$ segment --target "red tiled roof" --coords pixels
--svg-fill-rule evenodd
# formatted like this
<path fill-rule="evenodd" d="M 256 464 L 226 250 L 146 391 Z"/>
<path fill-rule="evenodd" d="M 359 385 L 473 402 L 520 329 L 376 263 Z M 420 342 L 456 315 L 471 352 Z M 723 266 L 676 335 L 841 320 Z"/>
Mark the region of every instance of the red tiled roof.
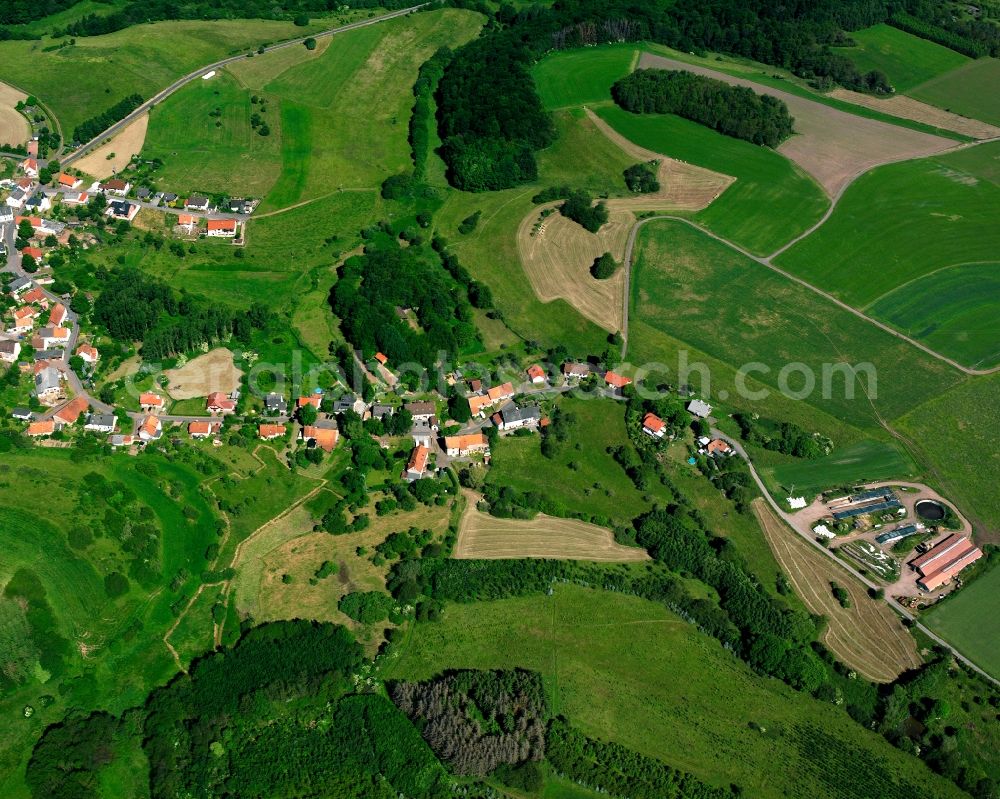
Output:
<path fill-rule="evenodd" d="M 482 432 L 469 434 L 445 437 L 445 443 L 446 449 L 456 449 L 460 451 L 466 451 L 472 448 L 477 447 L 481 448 L 487 446 L 487 438 Z"/>
<path fill-rule="evenodd" d="M 507 382 L 502 385 L 490 388 L 487 392 L 487 396 L 494 402 L 498 400 L 513 397 L 515 392 L 512 383 Z"/>
<path fill-rule="evenodd" d="M 26 434 L 29 436 L 42 436 L 51 435 L 55 430 L 55 421 L 51 419 L 48 420 L 30 423 L 27 429 Z"/>
<path fill-rule="evenodd" d="M 207 229 L 211 231 L 215 230 L 236 231 L 236 220 L 230 219 L 210 219 L 207 223 Z"/>
<path fill-rule="evenodd" d="M 423 473 L 426 469 L 427 462 L 430 452 L 428 448 L 422 445 L 417 445 L 412 452 L 407 465 L 407 472 L 412 471 L 418 473 Z"/>
<path fill-rule="evenodd" d="M 709 454 L 713 454 L 717 452 L 725 454 L 733 449 L 728 443 L 720 439 L 713 439 L 706 447 L 706 449 Z"/>
<path fill-rule="evenodd" d="M 29 256 L 36 260 L 41 259 L 43 255 L 42 250 L 38 248 L 29 246 L 22 249 L 22 256 Z"/>
<path fill-rule="evenodd" d="M 545 372 L 540 365 L 534 364 L 529 366 L 527 370 L 527 374 L 533 381 L 537 378 L 545 378 Z"/>
<path fill-rule="evenodd" d="M 66 317 L 67 309 L 60 303 L 56 303 L 52 308 L 50 313 L 49 322 L 50 325 L 57 326 L 62 324 Z"/>
<path fill-rule="evenodd" d="M 263 439 L 269 439 L 283 436 L 286 432 L 286 426 L 279 424 L 261 424 L 259 427 L 259 437 Z"/>
<path fill-rule="evenodd" d="M 141 406 L 163 407 L 164 403 L 164 399 L 160 396 L 151 392 L 140 393 L 139 401 Z"/>
<path fill-rule="evenodd" d="M 606 384 L 615 388 L 622 388 L 632 383 L 631 379 L 617 374 L 612 371 L 607 371 L 605 375 L 605 380 Z"/>
<path fill-rule="evenodd" d="M 385 365 L 388 360 L 387 356 L 380 352 L 376 352 L 374 357 L 380 364 Z"/>
<path fill-rule="evenodd" d="M 329 452 L 334 449 L 339 439 L 339 430 L 332 428 L 324 428 L 313 426 L 304 426 L 302 434 L 304 439 L 313 439 L 319 447 Z"/>
<path fill-rule="evenodd" d="M 653 432 L 659 432 L 665 428 L 665 422 L 653 413 L 647 413 L 643 418 L 642 423 L 643 427 L 652 431 Z"/>
<path fill-rule="evenodd" d="M 80 415 L 89 409 L 89 404 L 85 398 L 78 396 L 68 403 L 54 415 L 54 418 L 66 424 L 72 424 L 76 422 Z"/>
<path fill-rule="evenodd" d="M 312 395 L 299 397 L 296 402 L 297 407 L 301 408 L 307 405 L 311 405 L 318 409 L 321 407 L 322 395 Z"/>
<path fill-rule="evenodd" d="M 208 421 L 194 421 L 189 423 L 188 428 L 189 435 L 209 435 L 212 431 L 212 424 Z"/>

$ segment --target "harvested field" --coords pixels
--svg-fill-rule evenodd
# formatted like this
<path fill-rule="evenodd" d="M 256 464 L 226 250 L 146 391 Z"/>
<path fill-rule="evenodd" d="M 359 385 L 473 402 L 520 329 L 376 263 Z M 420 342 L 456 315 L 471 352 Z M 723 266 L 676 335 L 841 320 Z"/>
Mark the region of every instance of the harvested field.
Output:
<path fill-rule="evenodd" d="M 978 139 L 985 139 L 1000 136 L 1000 127 L 944 110 L 904 95 L 883 98 L 839 88 L 829 93 L 831 97 L 904 119 L 915 121 Z"/>
<path fill-rule="evenodd" d="M 98 179 L 107 178 L 127 167 L 133 156 L 140 153 L 144 143 L 150 115 L 145 113 L 126 126 L 123 130 L 108 141 L 75 162 L 73 166 L 81 171 Z"/>
<path fill-rule="evenodd" d="M 193 359 L 181 368 L 168 370 L 164 372 L 169 381 L 167 391 L 174 400 L 183 400 L 204 397 L 213 392 L 218 391 L 229 393 L 239 388 L 242 372 L 233 364 L 233 354 L 228 348 L 218 348 L 206 354 Z"/>
<path fill-rule="evenodd" d="M 635 213 L 650 210 L 701 210 L 717 199 L 735 179 L 717 172 L 669 158 L 634 144 L 587 108 L 587 120 L 629 156 L 639 161 L 659 161 L 658 176 L 661 188 L 656 193 L 606 200 L 610 213 L 609 220 L 595 235 L 556 212 L 542 218 L 542 212 L 556 207 L 559 203 L 551 203 L 535 208 L 522 220 L 517 237 L 520 259 L 536 294 L 543 303 L 563 298 L 584 316 L 610 332 L 619 332 L 623 327 L 625 272 L 623 268 L 610 278 L 600 281 L 592 277 L 589 270 L 595 259 L 609 251 L 620 264 L 623 260 L 629 233 L 635 223 Z"/>
<path fill-rule="evenodd" d="M 717 79 L 732 85 L 746 86 L 759 93 L 773 96 L 785 102 L 795 121 L 796 134 L 780 145 L 778 151 L 813 176 L 830 196 L 834 196 L 855 177 L 881 164 L 938 153 L 956 146 L 951 140 L 851 114 L 802 97 L 703 67 L 644 52 L 640 59 L 639 68 L 683 70 Z"/>
<path fill-rule="evenodd" d="M 476 507 L 477 497 L 467 493 L 468 503 L 463 515 L 453 557 L 460 559 L 500 559 L 533 558 L 565 559 L 610 562 L 630 562 L 648 560 L 649 556 L 643 549 L 616 544 L 611 530 L 577 520 L 560 518 L 539 514 L 531 520 L 500 519 L 479 511 Z"/>
<path fill-rule="evenodd" d="M 27 121 L 15 108 L 18 102 L 26 99 L 27 95 L 4 83 L 0 82 L 0 144 L 20 145 L 28 141 L 31 135 L 30 127 Z"/>
<path fill-rule="evenodd" d="M 522 221 L 517 236 L 520 259 L 535 293 L 543 303 L 563 298 L 584 316 L 610 332 L 621 331 L 623 324 L 623 295 L 625 283 L 625 270 L 621 267 L 610 279 L 596 280 L 590 273 L 590 268 L 596 258 L 609 251 L 620 264 L 623 259 L 628 235 L 636 219 L 630 211 L 619 209 L 611 211 L 609 220 L 595 235 L 556 211 L 542 220 L 542 211 L 555 208 L 556 202 L 535 209 Z"/>
<path fill-rule="evenodd" d="M 311 51 L 303 47 L 289 47 L 259 55 L 252 59 L 244 59 L 229 65 L 225 68 L 245 88 L 257 90 L 263 89 L 268 82 L 275 79 L 289 69 L 302 63 L 321 57 L 333 40 L 333 36 L 316 39 L 316 48 Z"/>
<path fill-rule="evenodd" d="M 824 615 L 829 621 L 822 640 L 842 661 L 865 676 L 878 682 L 892 682 L 901 672 L 921 665 L 915 642 L 892 610 L 882 601 L 869 598 L 865 588 L 856 578 L 818 551 L 778 519 L 761 498 L 753 502 L 755 512 L 773 552 L 794 586 L 795 591 L 812 613 Z M 835 599 L 830 588 L 830 582 L 836 582 L 849 593 L 851 608 L 844 609 Z"/>

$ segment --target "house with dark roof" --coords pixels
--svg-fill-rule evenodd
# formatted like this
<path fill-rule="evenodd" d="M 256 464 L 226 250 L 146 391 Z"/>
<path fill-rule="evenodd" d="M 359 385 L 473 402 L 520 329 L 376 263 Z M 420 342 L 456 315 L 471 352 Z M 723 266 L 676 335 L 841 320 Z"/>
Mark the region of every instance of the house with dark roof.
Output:
<path fill-rule="evenodd" d="M 117 425 L 117 419 L 114 414 L 106 413 L 91 413 L 87 418 L 85 425 L 85 430 L 110 434 L 115 432 Z"/>
<path fill-rule="evenodd" d="M 283 395 L 275 392 L 271 392 L 265 396 L 264 404 L 268 413 L 274 415 L 285 415 L 287 412 L 287 401 Z"/>
<path fill-rule="evenodd" d="M 114 219 L 122 221 L 132 221 L 139 211 L 140 206 L 123 200 L 113 200 L 109 205 L 106 214 Z"/>
<path fill-rule="evenodd" d="M 534 429 L 538 427 L 541 419 L 540 407 L 535 405 L 521 407 L 511 406 L 504 409 L 494 415 L 494 422 L 499 429 L 506 432 L 522 428 Z"/>

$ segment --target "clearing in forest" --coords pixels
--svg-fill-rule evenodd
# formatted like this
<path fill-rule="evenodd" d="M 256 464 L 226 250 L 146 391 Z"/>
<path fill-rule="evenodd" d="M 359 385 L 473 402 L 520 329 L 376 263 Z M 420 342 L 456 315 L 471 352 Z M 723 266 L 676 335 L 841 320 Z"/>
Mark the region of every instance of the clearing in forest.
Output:
<path fill-rule="evenodd" d="M 210 393 L 218 391 L 229 393 L 239 388 L 242 372 L 233 364 L 233 352 L 226 348 L 217 348 L 204 355 L 196 357 L 180 368 L 171 369 L 164 372 L 169 381 L 167 391 L 176 401 L 206 396 Z"/>
<path fill-rule="evenodd" d="M 578 520 L 561 518 L 540 514 L 530 520 L 496 518 L 478 510 L 476 504 L 478 497 L 469 493 L 467 506 L 463 514 L 453 557 L 460 559 L 499 559 L 532 558 L 565 559 L 612 562 L 629 562 L 649 560 L 648 554 L 641 548 L 624 546 L 616 543 L 610 530 Z"/>
<path fill-rule="evenodd" d="M 814 177 L 830 196 L 834 196 L 855 177 L 881 164 L 938 153 L 955 146 L 955 141 L 851 114 L 802 97 L 703 67 L 644 52 L 640 59 L 639 68 L 682 70 L 710 77 L 732 85 L 745 86 L 759 93 L 773 96 L 785 102 L 795 121 L 795 134 L 780 145 L 777 150 Z"/>
<path fill-rule="evenodd" d="M 902 671 L 922 665 L 915 642 L 894 612 L 883 601 L 871 599 L 859 581 L 784 525 L 761 498 L 754 500 L 753 506 L 772 551 L 792 582 L 796 592 L 812 613 L 825 616 L 829 622 L 821 639 L 842 661 L 870 679 L 883 683 L 892 682 Z M 832 593 L 831 582 L 835 582 L 846 590 L 850 597 L 850 608 L 842 607 Z"/>
<path fill-rule="evenodd" d="M 17 103 L 27 98 L 25 94 L 7 84 L 0 82 L 0 145 L 4 144 L 17 145 L 23 144 L 30 138 L 31 132 L 27 120 L 15 108 Z"/>
<path fill-rule="evenodd" d="M 140 153 L 144 144 L 149 121 L 148 111 L 131 122 L 116 135 L 74 163 L 75 168 L 98 179 L 108 178 L 128 166 L 134 156 Z"/>

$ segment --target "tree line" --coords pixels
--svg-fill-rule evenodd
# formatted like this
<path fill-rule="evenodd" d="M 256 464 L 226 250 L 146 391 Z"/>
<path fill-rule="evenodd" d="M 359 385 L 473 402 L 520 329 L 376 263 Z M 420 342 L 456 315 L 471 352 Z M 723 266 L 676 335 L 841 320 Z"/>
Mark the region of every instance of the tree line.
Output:
<path fill-rule="evenodd" d="M 612 95 L 619 106 L 634 113 L 674 114 L 706 126 L 726 135 L 774 148 L 793 133 L 793 120 L 784 101 L 769 95 L 756 93 L 747 87 L 730 85 L 722 81 L 685 71 L 649 69 L 640 69 L 617 81 L 612 88 Z"/>
<path fill-rule="evenodd" d="M 742 439 L 747 442 L 767 449 L 796 457 L 814 459 L 829 453 L 833 446 L 828 439 L 812 434 L 795 424 L 787 421 L 779 422 L 743 412 L 736 412 L 732 417 L 740 429 Z"/>
<path fill-rule="evenodd" d="M 126 117 L 143 103 L 143 99 L 141 95 L 134 93 L 124 98 L 102 113 L 86 120 L 78 125 L 74 130 L 73 137 L 75 141 L 81 144 L 86 143 L 100 134 L 112 125 Z"/>
<path fill-rule="evenodd" d="M 413 180 L 420 182 L 424 180 L 427 160 L 430 152 L 430 125 L 435 122 L 431 111 L 431 103 L 434 93 L 443 74 L 445 66 L 452 57 L 451 49 L 444 47 L 435 52 L 433 56 L 421 65 L 413 88 L 414 104 L 409 125 L 409 140 L 413 165 Z"/>

